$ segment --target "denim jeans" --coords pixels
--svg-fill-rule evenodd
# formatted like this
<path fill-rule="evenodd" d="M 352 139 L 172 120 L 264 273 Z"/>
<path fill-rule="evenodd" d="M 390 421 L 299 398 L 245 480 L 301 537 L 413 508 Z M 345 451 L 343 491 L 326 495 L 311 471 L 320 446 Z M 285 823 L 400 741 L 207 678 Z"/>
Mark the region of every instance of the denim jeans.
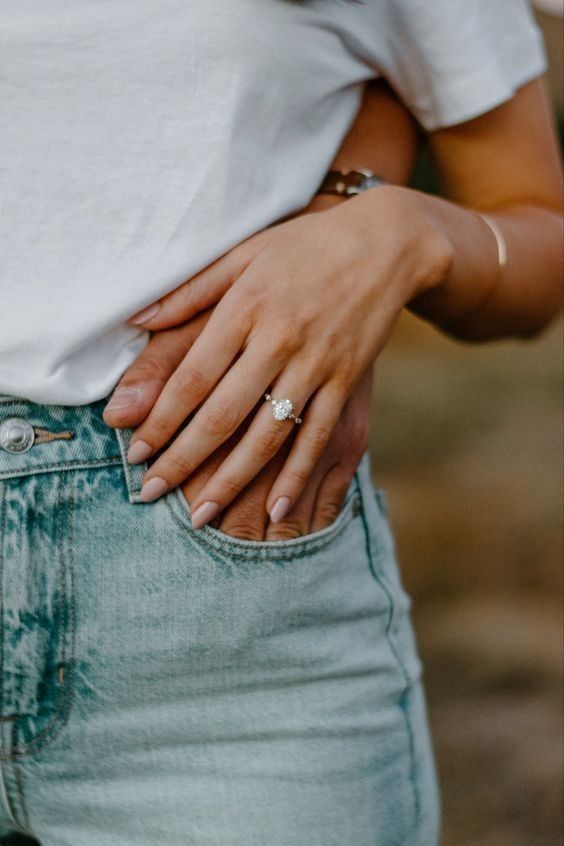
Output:
<path fill-rule="evenodd" d="M 399 580 L 384 494 L 372 487 L 367 456 L 358 468 L 339 518 L 323 531 L 291 541 L 253 542 L 234 539 L 210 527 L 193 532 L 188 507 L 179 490 L 148 506 L 138 501 L 144 467 L 130 467 L 124 457 L 131 432 L 108 430 L 102 419 L 103 402 L 78 408 L 41 406 L 10 398 L 0 400 L 0 559 L 1 563 L 0 716 L 1 763 L 0 844 L 21 831 L 47 846 L 433 846 L 437 843 L 438 815 L 435 777 L 407 596 Z M 26 452 L 21 437 L 21 422 L 36 439 Z"/>

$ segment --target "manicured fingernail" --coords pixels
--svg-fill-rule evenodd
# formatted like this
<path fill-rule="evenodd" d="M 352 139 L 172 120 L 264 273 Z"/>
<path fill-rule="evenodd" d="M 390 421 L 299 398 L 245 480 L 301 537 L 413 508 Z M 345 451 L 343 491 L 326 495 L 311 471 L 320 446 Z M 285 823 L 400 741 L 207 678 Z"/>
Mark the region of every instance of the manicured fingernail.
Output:
<path fill-rule="evenodd" d="M 154 501 L 159 498 L 169 490 L 168 483 L 163 479 L 159 477 L 154 477 L 146 483 L 143 486 L 140 493 L 140 497 L 143 502 L 149 503 Z"/>
<path fill-rule="evenodd" d="M 129 448 L 127 455 L 128 462 L 131 464 L 138 464 L 147 460 L 151 455 L 153 451 L 151 447 L 145 442 L 140 439 L 132 444 Z"/>
<path fill-rule="evenodd" d="M 120 388 L 114 392 L 104 411 L 113 411 L 127 408 L 138 403 L 141 397 L 141 391 L 137 388 Z"/>
<path fill-rule="evenodd" d="M 290 498 L 286 496 L 283 496 L 278 498 L 269 513 L 270 515 L 271 522 L 275 524 L 281 522 L 288 513 L 291 507 L 291 502 Z"/>
<path fill-rule="evenodd" d="M 142 325 L 148 322 L 157 315 L 160 309 L 160 303 L 155 303 L 150 306 L 140 311 L 130 318 L 129 323 L 136 325 Z"/>
<path fill-rule="evenodd" d="M 220 505 L 215 502 L 207 501 L 198 507 L 192 514 L 191 520 L 193 529 L 199 529 L 206 525 L 216 516 L 220 509 Z"/>

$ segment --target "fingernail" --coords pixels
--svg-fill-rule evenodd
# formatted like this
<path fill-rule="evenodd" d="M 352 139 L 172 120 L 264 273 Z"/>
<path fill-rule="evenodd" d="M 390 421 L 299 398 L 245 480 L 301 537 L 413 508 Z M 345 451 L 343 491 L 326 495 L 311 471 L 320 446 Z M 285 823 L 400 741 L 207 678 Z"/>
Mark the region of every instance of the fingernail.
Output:
<path fill-rule="evenodd" d="M 105 408 L 104 411 L 112 411 L 127 408 L 137 403 L 141 397 L 141 391 L 137 388 L 120 388 L 115 391 Z"/>
<path fill-rule="evenodd" d="M 278 498 L 269 513 L 270 515 L 271 522 L 275 524 L 281 522 L 288 513 L 291 507 L 291 502 L 290 498 L 286 496 L 283 496 Z"/>
<path fill-rule="evenodd" d="M 140 311 L 130 318 L 129 323 L 136 325 L 141 325 L 147 322 L 157 315 L 160 309 L 160 303 L 155 303 L 150 306 Z"/>
<path fill-rule="evenodd" d="M 192 514 L 191 520 L 193 529 L 200 529 L 212 520 L 216 516 L 220 509 L 220 505 L 215 502 L 207 501 L 198 507 Z"/>
<path fill-rule="evenodd" d="M 127 455 L 128 462 L 131 464 L 138 464 L 147 460 L 151 455 L 153 451 L 151 447 L 145 442 L 140 439 L 132 444 L 129 448 Z"/>
<path fill-rule="evenodd" d="M 149 503 L 154 501 L 159 498 L 169 490 L 168 483 L 163 479 L 159 477 L 154 477 L 146 483 L 143 486 L 140 493 L 141 502 Z"/>

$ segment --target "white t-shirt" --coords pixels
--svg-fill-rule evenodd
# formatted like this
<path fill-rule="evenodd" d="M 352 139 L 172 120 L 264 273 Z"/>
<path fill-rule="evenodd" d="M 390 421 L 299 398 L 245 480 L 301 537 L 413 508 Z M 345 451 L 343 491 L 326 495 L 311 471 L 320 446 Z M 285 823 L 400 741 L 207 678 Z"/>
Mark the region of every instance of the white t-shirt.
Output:
<path fill-rule="evenodd" d="M 183 282 L 241 240 L 309 202 L 355 117 L 365 80 L 385 75 L 425 128 L 431 130 L 470 119 L 510 98 L 517 88 L 546 69 L 542 41 L 525 0 L 370 0 L 358 4 L 335 0 L 37 0 L 0 0 L 0 392 L 46 403 L 80 405 L 106 396 L 146 343 L 147 333 L 124 325 L 125 319 Z"/>

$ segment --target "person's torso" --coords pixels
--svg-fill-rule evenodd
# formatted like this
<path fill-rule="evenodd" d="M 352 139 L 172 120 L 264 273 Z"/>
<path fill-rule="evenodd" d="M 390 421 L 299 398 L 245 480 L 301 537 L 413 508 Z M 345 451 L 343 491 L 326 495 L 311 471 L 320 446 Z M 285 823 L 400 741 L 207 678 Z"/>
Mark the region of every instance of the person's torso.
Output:
<path fill-rule="evenodd" d="M 360 19 L 338 2 L 296 4 L 287 0 L 94 0 L 81 3 L 59 0 L 5 0 L 0 5 L 0 237 L 3 324 L 0 345 L 0 393 L 22 396 L 40 402 L 81 405 L 106 395 L 146 342 L 146 334 L 124 325 L 126 318 L 172 289 L 247 236 L 309 202 L 358 110 L 362 81 L 376 74 L 355 52 L 353 29 Z"/>

